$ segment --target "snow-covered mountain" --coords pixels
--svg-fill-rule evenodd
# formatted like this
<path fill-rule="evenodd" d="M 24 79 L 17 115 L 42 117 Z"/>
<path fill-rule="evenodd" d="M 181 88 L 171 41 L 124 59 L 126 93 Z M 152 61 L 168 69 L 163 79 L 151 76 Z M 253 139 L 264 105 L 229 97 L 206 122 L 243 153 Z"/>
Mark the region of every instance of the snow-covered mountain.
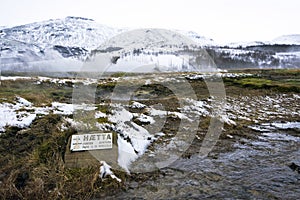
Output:
<path fill-rule="evenodd" d="M 195 32 L 189 31 L 174 30 L 170 31 L 159 29 L 144 29 L 136 30 L 133 35 L 130 28 L 115 28 L 99 24 L 91 19 L 79 17 L 65 17 L 67 18 L 43 21 L 9 28 L 5 27 L 0 27 L 0 62 L 2 70 L 16 70 L 21 68 L 25 70 L 35 63 L 43 62 L 43 66 L 47 66 L 47 61 L 58 61 L 60 69 L 64 69 L 63 63 L 69 63 L 69 61 L 81 63 L 94 54 L 124 50 L 125 46 L 126 47 L 129 54 L 123 55 L 123 61 L 132 59 L 139 62 L 150 63 L 156 62 L 171 66 L 172 69 L 189 69 L 189 63 L 179 58 L 178 53 L 191 44 L 197 47 L 199 51 L 206 50 L 219 66 L 225 68 L 238 66 L 265 67 L 299 67 L 300 35 L 289 35 L 280 37 L 270 42 L 262 42 L 236 43 L 224 46 L 219 45 L 212 40 L 202 36 Z M 113 37 L 123 33 L 126 35 L 114 38 Z M 155 47 L 155 51 L 149 51 Z M 123 69 L 120 65 L 118 69 Z"/>
<path fill-rule="evenodd" d="M 91 51 L 97 49 L 104 41 L 130 29 L 115 28 L 99 24 L 91 19 L 79 17 L 67 17 L 63 19 L 54 19 L 8 28 L 3 27 L 0 31 L 1 51 L 1 64 L 2 70 L 14 69 L 18 66 L 29 66 L 30 63 L 51 60 L 60 60 L 65 58 L 69 58 L 84 61 Z M 177 31 L 185 35 L 193 40 L 203 46 L 211 45 L 213 41 L 191 31 Z M 176 38 L 171 38 L 171 41 L 156 41 L 161 43 L 162 46 L 178 44 Z M 156 33 L 152 33 L 152 38 L 155 38 Z M 152 32 L 150 31 L 147 37 Z M 154 41 L 153 40 L 148 43 L 154 42 Z M 15 67 L 11 67 L 12 64 Z"/>
<path fill-rule="evenodd" d="M 269 43 L 267 42 L 255 41 L 252 41 L 248 42 L 238 42 L 230 43 L 222 46 L 224 46 L 232 48 L 245 48 L 251 46 L 259 46 L 264 45 Z"/>
<path fill-rule="evenodd" d="M 179 33 L 185 36 L 186 36 L 191 39 L 198 44 L 202 46 L 219 46 L 213 39 L 202 36 L 197 33 L 193 31 L 178 30 L 174 30 L 174 31 Z"/>
<path fill-rule="evenodd" d="M 39 22 L 18 26 L 10 28 L 4 28 L 1 32 L 1 38 L 20 41 L 31 44 L 34 44 L 43 48 L 51 47 L 55 45 L 73 47 L 78 47 L 83 48 L 90 51 L 95 49 L 101 44 L 108 39 L 116 35 L 130 29 L 119 28 L 115 28 L 103 25 L 96 22 L 94 20 L 80 17 L 67 17 L 63 19 L 58 19 Z M 213 43 L 213 39 L 208 39 L 194 32 L 190 31 L 185 31 L 175 30 L 178 32 L 194 40 L 202 45 L 209 45 Z"/>
<path fill-rule="evenodd" d="M 272 45 L 300 45 L 300 34 L 292 34 L 290 35 L 283 35 L 276 38 L 272 40 L 268 41 L 255 41 L 243 42 L 239 42 L 229 43 L 221 46 L 227 46 L 233 48 L 238 48 L 255 46 Z"/>
<path fill-rule="evenodd" d="M 96 57 L 103 55 L 109 54 L 114 58 L 114 62 L 109 70 L 116 71 L 148 72 L 161 71 L 199 71 L 214 70 L 213 64 L 211 66 L 207 52 L 203 49 L 207 47 L 207 43 L 203 47 L 203 43 L 199 43 L 194 40 L 196 33 L 188 32 L 194 37 L 189 37 L 174 31 L 163 29 L 137 29 L 135 30 L 125 32 L 113 37 L 99 46 L 96 50 L 92 51 L 90 59 L 91 60 L 97 61 Z M 103 66 L 104 64 L 101 58 L 101 63 L 98 63 L 94 66 Z M 204 41 L 208 40 L 203 37 L 199 37 L 198 40 Z"/>
<path fill-rule="evenodd" d="M 72 47 L 80 47 L 85 49 L 90 50 L 97 48 L 100 44 L 109 38 L 123 31 L 123 29 L 114 28 L 99 24 L 96 22 L 90 19 L 78 17 L 67 17 L 65 18 L 33 23 L 14 27 L 5 29 L 2 30 L 3 38 L 25 42 L 30 44 L 34 44 L 44 48 L 50 47 L 56 45 Z"/>
<path fill-rule="evenodd" d="M 59 63 L 66 62 L 70 63 L 67 59 L 79 60 L 78 62 L 85 60 L 90 51 L 98 46 L 109 38 L 123 31 L 122 29 L 113 28 L 103 25 L 97 23 L 93 20 L 79 17 L 67 17 L 65 18 L 33 23 L 0 30 L 0 44 L 1 42 L 0 52 L 1 66 L 2 70 L 7 70 L 14 69 L 24 70 L 37 63 L 42 62 L 47 65 L 46 61 L 57 62 L 59 59 Z"/>
<path fill-rule="evenodd" d="M 100 50 L 104 50 L 108 48 L 118 48 L 123 50 L 146 49 L 160 48 L 164 50 L 174 47 L 181 48 L 184 46 L 188 46 L 197 43 L 185 36 L 174 32 L 169 30 L 161 29 L 138 29 L 136 30 L 128 31 L 120 34 L 115 37 L 113 37 L 102 44 L 96 49 Z"/>
<path fill-rule="evenodd" d="M 280 44 L 295 45 L 300 45 L 300 34 L 294 34 L 290 35 L 284 35 L 276 38 L 271 41 L 272 43 L 276 44 Z"/>

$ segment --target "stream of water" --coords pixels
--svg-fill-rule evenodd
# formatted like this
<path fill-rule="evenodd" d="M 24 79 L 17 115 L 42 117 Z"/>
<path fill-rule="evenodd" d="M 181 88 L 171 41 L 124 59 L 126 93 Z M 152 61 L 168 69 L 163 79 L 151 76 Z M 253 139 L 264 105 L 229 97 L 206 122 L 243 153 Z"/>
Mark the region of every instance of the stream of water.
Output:
<path fill-rule="evenodd" d="M 258 139 L 244 139 L 235 142 L 233 151 L 218 154 L 218 156 L 202 158 L 195 155 L 188 159 L 180 159 L 167 168 L 161 169 L 161 174 L 158 178 L 148 180 L 142 183 L 131 181 L 128 190 L 106 199 L 207 199 L 299 199 L 300 195 L 300 174 L 289 167 L 292 163 L 299 165 L 300 159 L 300 135 L 299 122 L 294 127 L 286 129 L 281 129 L 275 126 L 270 129 L 261 129 Z"/>

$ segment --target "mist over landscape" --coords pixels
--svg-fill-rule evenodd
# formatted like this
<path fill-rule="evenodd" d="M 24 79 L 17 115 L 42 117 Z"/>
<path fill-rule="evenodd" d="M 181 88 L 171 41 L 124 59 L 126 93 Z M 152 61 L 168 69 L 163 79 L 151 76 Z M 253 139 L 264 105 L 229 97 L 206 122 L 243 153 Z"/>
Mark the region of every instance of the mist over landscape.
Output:
<path fill-rule="evenodd" d="M 112 53 L 113 48 L 119 48 L 120 44 L 114 43 L 104 49 L 101 44 L 119 34 L 128 31 L 135 30 L 128 28 L 124 29 L 120 28 L 114 28 L 100 24 L 91 19 L 80 17 L 65 17 L 67 18 L 50 20 L 8 28 L 1 29 L 1 67 L 2 71 L 14 71 L 18 72 L 33 71 L 80 71 L 83 64 L 93 59 L 101 49 L 101 53 Z M 261 41 L 237 43 L 217 44 L 214 40 L 193 31 L 189 31 L 171 30 L 189 39 L 194 42 L 193 51 L 206 51 L 212 57 L 218 68 L 223 69 L 262 68 L 297 68 L 299 65 L 300 39 L 300 35 L 287 35 L 265 41 Z M 158 44 L 150 46 L 142 42 L 136 46 L 133 42 L 127 52 L 120 52 L 121 59 L 117 61 L 111 70 L 118 71 L 128 71 L 128 65 L 122 64 L 124 59 L 128 62 L 129 57 L 134 62 L 140 64 L 153 64 L 164 63 L 167 67 L 166 71 L 194 71 L 191 69 L 183 69 L 178 65 L 184 65 L 182 60 L 178 57 L 179 52 L 184 50 L 189 44 L 180 43 L 177 38 L 163 38 L 167 40 L 162 41 Z M 153 29 L 151 36 L 146 29 L 135 33 L 137 37 L 151 38 L 151 41 L 155 43 L 155 35 L 161 34 L 164 29 Z M 177 49 L 173 52 L 168 52 L 167 45 Z M 169 56 L 168 61 L 164 61 L 167 54 Z M 152 50 L 153 46 L 161 49 Z"/>

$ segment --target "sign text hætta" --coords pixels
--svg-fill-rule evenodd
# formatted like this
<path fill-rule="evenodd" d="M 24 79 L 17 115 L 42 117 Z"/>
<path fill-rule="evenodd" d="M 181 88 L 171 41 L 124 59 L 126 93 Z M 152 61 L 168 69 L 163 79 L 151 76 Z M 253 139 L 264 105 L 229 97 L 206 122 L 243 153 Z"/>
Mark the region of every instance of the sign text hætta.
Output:
<path fill-rule="evenodd" d="M 95 134 L 88 134 L 72 135 L 71 141 L 71 145 L 70 150 L 73 151 L 93 150 L 100 149 L 111 149 L 112 147 L 112 133 L 99 133 Z"/>

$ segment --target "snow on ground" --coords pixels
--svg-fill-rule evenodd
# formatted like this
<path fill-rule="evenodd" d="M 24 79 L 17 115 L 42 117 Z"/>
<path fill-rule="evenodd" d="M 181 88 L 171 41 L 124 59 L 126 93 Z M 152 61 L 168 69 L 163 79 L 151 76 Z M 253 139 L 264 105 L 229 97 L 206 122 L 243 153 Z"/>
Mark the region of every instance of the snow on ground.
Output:
<path fill-rule="evenodd" d="M 75 79 L 65 78 L 55 78 L 41 77 L 37 77 L 38 81 L 35 83 L 40 84 L 44 82 L 48 82 L 46 81 L 57 84 L 62 84 L 73 83 L 73 84 L 77 83 L 81 83 L 85 85 L 89 85 L 95 83 L 97 83 L 98 80 L 96 79 L 89 79 L 91 78 L 83 79 L 77 79 L 73 78 Z"/>
<path fill-rule="evenodd" d="M 15 81 L 21 79 L 26 79 L 24 80 L 28 79 L 26 80 L 31 79 L 32 79 L 32 77 L 28 77 L 18 76 L 0 76 L 0 80 L 2 81 L 7 80 L 11 80 Z"/>
<path fill-rule="evenodd" d="M 218 72 L 220 73 L 206 73 L 196 74 L 192 74 L 185 77 L 188 79 L 195 80 L 208 78 L 212 77 L 225 78 L 233 78 L 244 77 L 248 77 L 253 76 L 253 74 L 243 73 L 222 73 Z"/>
<path fill-rule="evenodd" d="M 139 109 L 144 108 L 147 106 L 143 104 L 138 102 L 133 102 L 131 106 L 133 108 L 138 108 Z"/>
<path fill-rule="evenodd" d="M 145 115 L 146 114 L 142 114 L 138 115 L 136 119 L 143 123 L 155 124 L 153 123 L 155 123 L 155 119 L 154 121 L 153 117 Z"/>
<path fill-rule="evenodd" d="M 111 170 L 111 166 L 109 165 L 104 161 L 100 161 L 101 166 L 100 167 L 100 172 L 99 177 L 102 179 L 106 177 L 106 176 L 110 176 L 112 179 L 116 179 L 119 182 L 121 182 L 121 179 L 120 179 L 114 175 L 114 174 Z"/>
<path fill-rule="evenodd" d="M 0 114 L 1 112 L 0 119 L 0 132 L 4 132 L 5 130 L 5 126 L 16 126 L 22 128 L 28 127 L 32 122 L 35 118 L 38 113 L 41 113 L 39 112 L 29 112 L 26 110 L 30 110 L 34 107 L 32 107 L 32 103 L 23 98 L 19 97 L 14 98 L 16 99 L 14 104 L 10 103 L 1 103 L 0 106 Z"/>
<path fill-rule="evenodd" d="M 118 162 L 121 167 L 129 173 L 131 163 L 145 153 L 148 147 L 157 138 L 154 136 L 163 137 L 165 134 L 160 131 L 151 133 L 143 126 L 137 124 L 135 120 L 145 124 L 155 125 L 159 124 L 159 118 L 173 117 L 183 120 L 193 120 L 197 116 L 213 116 L 213 103 L 214 99 L 210 98 L 201 100 L 185 99 L 183 107 L 179 108 L 180 112 L 172 112 L 164 110 L 163 106 L 159 107 L 149 106 L 136 101 L 132 102 L 130 106 L 124 106 L 120 104 L 111 104 L 111 113 L 105 113 L 98 111 L 96 106 L 87 104 L 77 105 L 64 103 L 54 102 L 49 107 L 35 107 L 32 103 L 25 99 L 20 97 L 16 97 L 14 102 L 10 103 L 0 103 L 0 132 L 5 132 L 5 125 L 12 126 L 17 126 L 21 128 L 27 128 L 38 115 L 46 115 L 50 113 L 64 115 L 65 120 L 71 124 L 74 128 L 80 128 L 86 124 L 77 120 L 71 119 L 69 115 L 72 115 L 75 110 L 92 111 L 95 119 L 102 118 L 107 118 L 108 123 L 100 123 L 95 120 L 97 129 L 101 130 L 114 131 L 118 133 Z M 252 96 L 230 97 L 226 97 L 226 103 L 214 105 L 219 106 L 217 110 L 222 108 L 225 112 L 214 114 L 216 116 L 225 123 L 232 125 L 238 124 L 242 120 L 246 120 L 255 124 L 262 121 L 271 120 L 276 120 L 290 116 L 300 116 L 299 105 L 296 100 L 300 98 L 297 94 L 281 94 L 270 96 Z M 287 123 L 275 123 L 263 125 L 254 125 L 250 127 L 254 130 L 265 132 L 272 129 L 282 129 L 295 128 L 299 129 L 299 122 L 291 122 Z M 143 113 L 131 113 L 128 108 L 138 109 L 143 110 Z M 227 76 L 251 76 L 247 74 L 227 74 Z M 40 81 L 50 81 L 46 78 L 37 77 L 33 80 Z M 191 77 L 197 79 L 202 76 L 199 74 Z M 17 80 L 17 77 L 12 77 L 6 80 Z M 156 77 L 158 81 L 165 81 L 160 77 Z M 273 135 L 266 135 L 263 137 L 276 137 Z M 62 126 L 62 131 L 67 127 Z M 222 77 L 222 73 L 218 73 Z M 106 168 L 102 170 L 108 171 Z"/>
<path fill-rule="evenodd" d="M 280 94 L 281 95 L 267 96 L 258 96 L 260 97 L 254 96 L 255 97 L 249 96 L 242 96 L 238 99 L 232 98 L 227 97 L 226 113 L 231 117 L 229 118 L 233 120 L 237 120 L 242 117 L 254 122 L 269 120 L 274 120 L 282 118 L 284 119 L 288 116 L 300 116 L 299 105 L 295 99 L 294 95 Z"/>
<path fill-rule="evenodd" d="M 191 99 L 186 99 L 186 103 L 188 104 L 183 107 L 183 111 L 196 114 L 200 116 L 207 116 L 209 113 L 208 108 L 210 108 L 210 104 L 209 106 L 208 103 L 203 101 L 198 101 Z"/>
<path fill-rule="evenodd" d="M 32 103 L 21 97 L 16 97 L 16 102 L 22 104 L 20 105 L 24 105 L 26 107 L 32 106 Z"/>
<path fill-rule="evenodd" d="M 98 112 L 95 112 L 95 118 L 103 118 L 107 116 L 106 114 L 100 111 L 96 111 Z"/>
<path fill-rule="evenodd" d="M 17 76 L 0 76 L 0 81 L 4 81 L 9 80 L 13 81 L 22 80 L 31 80 L 35 81 L 36 84 L 41 84 L 47 82 L 58 84 L 66 84 L 70 83 L 74 84 L 77 83 L 81 83 L 85 85 L 88 85 L 93 84 L 98 82 L 98 80 L 97 79 L 87 78 L 82 79 L 80 78 L 54 78 L 38 76 L 36 77 Z"/>
<path fill-rule="evenodd" d="M 33 104 L 27 100 L 21 97 L 16 97 L 14 102 L 12 103 L 0 103 L 0 132 L 5 132 L 5 126 L 16 126 L 20 128 L 25 128 L 30 126 L 30 125 L 36 117 L 38 115 L 47 115 L 52 112 L 54 114 L 67 115 L 71 115 L 74 111 L 73 104 L 71 104 L 55 102 L 52 103 L 51 107 L 37 107 L 33 106 Z"/>
<path fill-rule="evenodd" d="M 66 121 L 70 123 L 73 127 L 78 128 L 85 123 L 67 117 L 74 112 L 74 108 L 87 111 L 95 111 L 94 115 L 95 119 L 100 118 L 107 117 L 109 123 L 100 123 L 96 122 L 96 126 L 101 130 L 112 130 L 118 132 L 118 164 L 126 171 L 130 173 L 131 163 L 144 154 L 150 144 L 158 137 L 163 137 L 165 134 L 161 132 L 155 133 L 151 133 L 143 127 L 132 121 L 136 119 L 143 123 L 156 124 L 154 117 L 166 118 L 166 116 L 178 118 L 184 120 L 192 120 L 194 115 L 203 116 L 212 116 L 212 106 L 213 98 L 200 101 L 190 99 L 186 99 L 183 107 L 180 112 L 169 112 L 161 108 L 147 106 L 138 102 L 134 102 L 128 107 L 140 109 L 144 109 L 145 113 L 132 113 L 127 110 L 125 106 L 118 104 L 111 105 L 111 115 L 97 111 L 95 106 L 85 104 L 77 105 L 55 102 L 49 107 L 34 107 L 32 103 L 20 97 L 17 96 L 14 103 L 0 103 L 0 112 L 3 113 L 0 117 L 0 131 L 5 131 L 5 125 L 16 126 L 23 128 L 27 128 L 38 115 L 45 115 L 51 113 L 65 115 Z M 298 105 L 293 105 L 289 107 L 281 106 L 283 104 L 291 104 L 296 97 L 293 95 L 278 95 L 274 96 L 256 97 L 245 96 L 238 99 L 234 98 L 227 98 L 227 102 L 223 107 L 226 111 L 217 117 L 222 121 L 228 124 L 235 125 L 240 120 L 247 120 L 255 123 L 262 120 L 272 120 L 272 118 L 284 117 L 286 115 L 300 115 Z M 268 124 L 249 126 L 254 130 L 267 133 L 274 129 L 282 129 L 295 128 L 299 129 L 299 122 L 289 122 L 287 123 L 270 123 Z M 261 137 L 270 137 L 274 139 L 276 137 L 288 137 L 284 135 L 270 135 L 266 134 Z M 104 167 L 101 171 L 109 174 L 109 170 Z M 62 126 L 62 130 L 66 128 Z"/>
<path fill-rule="evenodd" d="M 52 106 L 54 109 L 53 114 L 69 115 L 71 115 L 73 112 L 74 111 L 73 104 L 69 104 L 56 102 L 54 102 L 53 101 Z"/>
<path fill-rule="evenodd" d="M 5 130 L 5 126 L 16 126 L 22 128 L 28 127 L 32 122 L 35 119 L 36 115 L 35 113 L 29 113 L 26 111 L 19 111 L 20 109 L 24 107 L 25 106 L 21 103 L 17 102 L 15 103 L 17 104 L 5 103 L 0 104 L 0 114 L 1 112 L 0 119 L 0 132 L 4 132 Z"/>
<path fill-rule="evenodd" d="M 129 168 L 132 162 L 136 160 L 138 157 L 138 156 L 135 152 L 131 144 L 126 141 L 126 140 L 121 137 L 118 137 L 117 143 L 118 145 L 118 164 L 128 173 L 130 173 Z"/>
<path fill-rule="evenodd" d="M 149 145 L 150 145 L 154 138 L 146 129 L 142 127 L 131 121 L 133 119 L 134 115 L 128 111 L 122 106 L 118 104 L 113 106 L 112 114 L 108 116 L 109 121 L 116 123 L 114 129 L 118 134 L 118 152 L 119 150 L 118 162 L 121 167 L 128 172 L 130 168 L 131 163 L 135 160 L 140 156 L 143 155 Z"/>

